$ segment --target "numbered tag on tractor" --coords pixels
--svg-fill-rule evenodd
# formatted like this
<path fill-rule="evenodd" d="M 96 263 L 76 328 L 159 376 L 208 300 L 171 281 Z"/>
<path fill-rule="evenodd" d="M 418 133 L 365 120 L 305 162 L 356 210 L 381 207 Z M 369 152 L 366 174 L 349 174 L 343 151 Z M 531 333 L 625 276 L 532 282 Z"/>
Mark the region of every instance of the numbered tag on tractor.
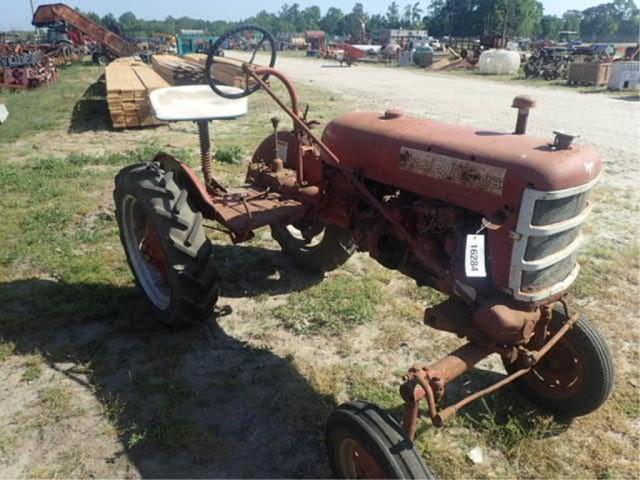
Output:
<path fill-rule="evenodd" d="M 465 272 L 467 277 L 486 277 L 485 256 L 485 235 L 467 235 L 465 254 Z"/>

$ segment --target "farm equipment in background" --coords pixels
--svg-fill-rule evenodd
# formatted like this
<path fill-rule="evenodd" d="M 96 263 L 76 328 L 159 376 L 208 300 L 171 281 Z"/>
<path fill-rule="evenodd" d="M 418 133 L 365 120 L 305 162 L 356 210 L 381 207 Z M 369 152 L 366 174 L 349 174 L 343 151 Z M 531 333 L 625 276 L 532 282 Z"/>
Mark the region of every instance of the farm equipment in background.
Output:
<path fill-rule="evenodd" d="M 338 61 L 342 65 L 346 63 L 348 67 L 352 65 L 357 61 L 360 60 L 366 56 L 367 52 L 350 44 L 344 43 L 331 44 L 331 45 L 322 51 L 322 58 Z"/>
<path fill-rule="evenodd" d="M 12 45 L 0 44 L 0 88 L 16 90 L 25 90 L 40 87 L 57 81 L 58 75 L 57 65 L 63 64 L 63 57 L 54 56 L 57 51 L 47 53 L 37 46 L 24 46 L 20 44 Z"/>
<path fill-rule="evenodd" d="M 316 57 L 322 55 L 322 52 L 326 50 L 326 35 L 324 31 L 304 31 L 304 41 L 307 46 L 307 56 Z"/>
<path fill-rule="evenodd" d="M 523 70 L 527 78 L 543 78 L 546 80 L 553 80 L 561 78 L 566 78 L 569 70 L 570 65 L 573 60 L 571 52 L 566 47 L 543 47 L 533 54 L 524 65 Z"/>
<path fill-rule="evenodd" d="M 604 340 L 594 327 L 569 306 L 566 293 L 578 276 L 577 250 L 581 240 L 580 230 L 592 208 L 588 198 L 602 171 L 602 160 L 591 147 L 573 144 L 573 136 L 556 131 L 553 138 L 536 138 L 526 135 L 528 116 L 535 103 L 527 97 L 516 97 L 512 105 L 518 112 L 514 133 L 490 131 L 413 118 L 393 109 L 382 113 L 353 112 L 330 121 L 320 137 L 312 131 L 318 125 L 301 108 L 295 88 L 275 66 L 276 50 L 272 36 L 260 27 L 247 26 L 234 29 L 220 37 L 209 53 L 205 70 L 209 86 L 176 87 L 154 91 L 150 97 L 156 116 L 167 121 L 196 121 L 199 128 L 203 179 L 171 154 L 159 153 L 149 162 L 125 167 L 115 178 L 114 199 L 121 240 L 136 282 L 157 320 L 172 326 L 211 319 L 218 297 L 220 280 L 212 253 L 215 247 L 205 234 L 204 225 L 226 233 L 234 244 L 250 240 L 257 228 L 270 227 L 272 236 L 296 265 L 311 271 L 326 272 L 341 266 L 356 250 L 366 252 L 384 266 L 402 272 L 421 285 L 443 292 L 449 298 L 425 311 L 424 324 L 466 339 L 467 344 L 434 363 L 423 362 L 410 367 L 399 388 L 405 406 L 402 425 L 377 406 L 359 401 L 342 404 L 328 417 L 326 441 L 331 465 L 337 476 L 347 478 L 432 478 L 413 443 L 424 399 L 433 425 L 441 426 L 464 405 L 514 382 L 529 399 L 544 409 L 570 418 L 591 413 L 605 402 L 613 386 L 613 360 Z M 211 118 L 234 118 L 247 112 L 247 96 L 259 90 L 265 91 L 293 122 L 293 129 L 280 130 L 278 118 L 271 118 L 272 131 L 255 150 L 242 188 L 227 188 L 215 178 L 208 124 Z M 500 381 L 442 408 L 448 384 L 492 353 L 500 356 L 508 374 Z M 224 42 L 250 31 L 261 39 L 247 60 L 212 55 Z M 220 66 L 236 69 L 238 77 L 247 79 L 242 88 L 219 85 L 215 73 Z M 253 63 L 261 44 L 272 49 L 267 67 Z M 290 99 L 285 102 L 266 82 L 281 81 Z"/>
<path fill-rule="evenodd" d="M 63 3 L 56 4 L 39 5 L 33 16 L 32 25 L 41 28 L 49 28 L 68 35 L 75 45 L 90 44 L 92 49 L 92 58 L 94 63 L 105 64 L 116 58 L 132 55 L 136 47 L 116 33 L 108 30 L 84 15 Z"/>

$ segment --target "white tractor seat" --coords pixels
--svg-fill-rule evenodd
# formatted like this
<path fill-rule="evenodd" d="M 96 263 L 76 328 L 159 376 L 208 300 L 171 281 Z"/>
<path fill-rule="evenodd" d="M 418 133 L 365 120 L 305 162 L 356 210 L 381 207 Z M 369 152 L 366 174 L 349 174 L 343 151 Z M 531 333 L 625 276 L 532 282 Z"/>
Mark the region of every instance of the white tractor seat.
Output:
<path fill-rule="evenodd" d="M 219 96 L 206 85 L 190 85 L 157 89 L 150 93 L 149 97 L 155 117 L 162 121 L 206 121 L 220 119 L 232 119 L 245 115 L 247 111 L 247 97 L 236 99 L 227 99 Z M 218 88 L 226 93 L 242 93 L 241 89 L 229 86 L 219 86 Z"/>

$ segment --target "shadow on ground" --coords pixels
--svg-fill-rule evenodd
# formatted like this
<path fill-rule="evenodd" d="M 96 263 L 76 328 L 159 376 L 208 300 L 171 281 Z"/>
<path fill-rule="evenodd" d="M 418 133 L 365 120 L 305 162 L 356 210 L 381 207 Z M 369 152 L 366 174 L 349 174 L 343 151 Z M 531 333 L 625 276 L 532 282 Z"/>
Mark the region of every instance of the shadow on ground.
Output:
<path fill-rule="evenodd" d="M 158 326 L 134 287 L 97 283 L 71 283 L 33 278 L 0 284 L 0 340 L 13 342 L 17 355 L 40 354 L 48 365 L 87 390 L 99 401 L 104 411 L 91 413 L 106 416 L 115 428 L 122 449 L 113 456 L 101 459 L 98 452 L 92 453 L 94 462 L 114 463 L 124 456 L 143 478 L 276 478 L 325 477 L 329 475 L 323 438 L 324 422 L 335 405 L 333 397 L 319 393 L 299 371 L 291 358 L 284 358 L 230 336 L 213 321 L 192 328 L 177 331 Z M 259 247 L 216 245 L 215 254 L 223 282 L 223 295 L 229 299 L 281 294 L 306 289 L 322 280 L 321 276 L 305 274 L 294 267 L 280 252 Z M 453 423 L 485 433 L 505 444 L 516 443 L 524 434 L 545 438 L 567 428 L 560 425 L 547 430 L 538 429 L 539 412 L 514 391 L 511 386 L 464 409 Z M 501 373 L 476 368 L 448 385 L 444 407 L 505 377 Z M 400 396 L 392 411 L 399 420 L 403 416 Z M 420 432 L 432 428 L 425 413 Z M 106 468 L 108 473 L 128 474 Z M 69 421 L 78 422 L 72 415 Z"/>
<path fill-rule="evenodd" d="M 93 283 L 68 284 L 51 280 L 28 279 L 0 284 L 0 338 L 14 343 L 16 354 L 25 355 L 39 353 L 49 365 L 91 391 L 101 403 L 118 432 L 122 450 L 117 456 L 126 455 L 142 477 L 165 478 L 224 477 L 322 477 L 328 475 L 322 433 L 326 415 L 335 407 L 332 398 L 317 393 L 290 361 L 265 350 L 254 348 L 228 335 L 213 322 L 179 332 L 160 327 L 148 314 L 148 310 L 133 287 Z M 110 464 L 114 458 L 105 458 Z"/>
<path fill-rule="evenodd" d="M 89 86 L 80 99 L 75 105 L 72 114 L 71 121 L 69 126 L 68 133 L 81 133 L 89 131 L 102 131 L 111 129 L 111 124 L 106 97 L 106 82 L 104 73 L 96 82 Z"/>
<path fill-rule="evenodd" d="M 323 275 L 308 273 L 294 267 L 291 262 L 281 251 L 247 245 L 216 244 L 214 250 L 214 257 L 216 261 L 216 267 L 222 279 L 221 283 L 222 297 L 238 298 L 253 297 L 260 295 L 279 295 L 304 290 L 323 281 Z"/>

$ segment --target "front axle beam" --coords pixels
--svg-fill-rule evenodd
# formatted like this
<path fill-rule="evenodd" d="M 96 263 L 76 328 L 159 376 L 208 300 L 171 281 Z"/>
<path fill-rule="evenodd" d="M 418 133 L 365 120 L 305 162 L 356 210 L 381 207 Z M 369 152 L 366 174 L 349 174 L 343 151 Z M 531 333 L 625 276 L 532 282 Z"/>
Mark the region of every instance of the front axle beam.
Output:
<path fill-rule="evenodd" d="M 530 372 L 533 367 L 556 345 L 580 317 L 575 313 L 540 349 L 526 354 L 526 366 L 509 375 L 492 385 L 480 390 L 441 410 L 437 409 L 437 403 L 444 395 L 444 386 L 470 369 L 484 358 L 493 353 L 504 353 L 504 349 L 475 344 L 471 342 L 458 349 L 430 366 L 417 365 L 411 368 L 405 378 L 405 382 L 400 387 L 400 393 L 405 403 L 403 426 L 408 437 L 413 440 L 416 434 L 418 422 L 420 416 L 419 401 L 426 399 L 429 410 L 429 416 L 433 424 L 437 427 L 442 426 L 447 419 L 456 414 L 458 410 L 478 399 L 494 392 Z"/>

